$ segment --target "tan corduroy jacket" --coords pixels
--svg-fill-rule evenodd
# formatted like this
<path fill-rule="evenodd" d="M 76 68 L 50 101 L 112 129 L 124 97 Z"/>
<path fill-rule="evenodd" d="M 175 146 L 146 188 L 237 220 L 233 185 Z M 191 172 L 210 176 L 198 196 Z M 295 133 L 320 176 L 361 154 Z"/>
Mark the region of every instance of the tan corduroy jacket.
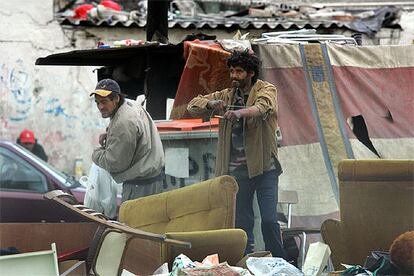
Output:
<path fill-rule="evenodd" d="M 107 131 L 106 146 L 94 150 L 92 157 L 93 162 L 110 173 L 114 180 L 119 183 L 128 180 L 142 180 L 158 176 L 164 166 L 164 155 L 162 143 L 156 127 L 150 116 L 139 103 L 127 99 L 119 108 L 115 114 L 111 119 Z"/>
<path fill-rule="evenodd" d="M 257 176 L 270 169 L 271 165 L 271 157 L 277 158 L 277 143 L 276 139 L 277 119 L 277 90 L 273 84 L 258 79 L 250 91 L 246 106 L 256 106 L 263 116 L 244 119 L 244 144 L 248 170 L 249 178 Z M 219 128 L 219 134 L 216 159 L 216 176 L 228 174 L 230 157 L 231 145 L 232 123 L 227 120 L 220 119 Z M 234 89 L 228 88 L 204 96 L 200 95 L 191 100 L 186 109 L 194 116 L 198 117 L 208 115 L 212 111 L 207 109 L 207 104 L 209 100 L 223 100 L 227 106 L 233 104 Z"/>

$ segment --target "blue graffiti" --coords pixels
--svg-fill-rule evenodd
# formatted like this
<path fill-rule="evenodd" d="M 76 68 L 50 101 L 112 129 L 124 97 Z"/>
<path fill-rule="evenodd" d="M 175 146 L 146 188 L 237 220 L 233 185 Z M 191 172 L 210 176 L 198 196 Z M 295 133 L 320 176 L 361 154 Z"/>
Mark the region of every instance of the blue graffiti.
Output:
<path fill-rule="evenodd" d="M 55 98 L 54 98 L 47 100 L 45 112 L 46 113 L 50 114 L 56 117 L 61 116 L 62 116 L 67 119 L 73 119 L 77 118 L 76 116 L 67 114 L 61 104 L 59 99 Z"/>
<path fill-rule="evenodd" d="M 29 91 L 29 77 L 28 73 L 24 71 L 23 65 L 23 61 L 20 59 L 16 61 L 17 66 L 10 71 L 9 78 L 9 88 L 17 105 L 15 112 L 16 114 L 9 116 L 10 120 L 15 121 L 21 121 L 27 118 L 29 114 L 31 108 L 32 100 Z"/>

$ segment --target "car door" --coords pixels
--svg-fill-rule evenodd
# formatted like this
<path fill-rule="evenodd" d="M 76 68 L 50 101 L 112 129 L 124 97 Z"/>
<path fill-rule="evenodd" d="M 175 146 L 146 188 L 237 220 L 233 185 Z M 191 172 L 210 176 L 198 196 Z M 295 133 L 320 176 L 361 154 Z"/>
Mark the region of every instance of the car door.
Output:
<path fill-rule="evenodd" d="M 0 148 L 0 222 L 24 222 L 61 221 L 61 216 L 57 212 L 55 204 L 48 200 L 43 199 L 43 194 L 48 191 L 48 179 L 38 170 L 28 162 L 15 153 L 5 148 Z"/>

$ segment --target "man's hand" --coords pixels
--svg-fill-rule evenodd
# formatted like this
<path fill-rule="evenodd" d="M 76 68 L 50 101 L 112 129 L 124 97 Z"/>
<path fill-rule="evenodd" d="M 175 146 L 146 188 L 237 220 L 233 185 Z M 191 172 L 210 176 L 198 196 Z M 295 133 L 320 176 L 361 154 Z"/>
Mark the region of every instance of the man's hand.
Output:
<path fill-rule="evenodd" d="M 99 139 L 99 143 L 101 146 L 101 147 L 105 148 L 106 141 L 107 135 L 107 133 L 102 133 L 104 134 L 100 134 Z"/>
<path fill-rule="evenodd" d="M 227 111 L 224 115 L 224 118 L 231 121 L 233 124 L 236 120 L 237 122 L 241 117 L 241 111 L 239 110 L 231 110 Z"/>
<path fill-rule="evenodd" d="M 215 111 L 224 112 L 226 107 L 225 102 L 221 100 L 210 100 L 209 102 L 208 100 L 207 107 L 209 109 L 211 109 Z"/>

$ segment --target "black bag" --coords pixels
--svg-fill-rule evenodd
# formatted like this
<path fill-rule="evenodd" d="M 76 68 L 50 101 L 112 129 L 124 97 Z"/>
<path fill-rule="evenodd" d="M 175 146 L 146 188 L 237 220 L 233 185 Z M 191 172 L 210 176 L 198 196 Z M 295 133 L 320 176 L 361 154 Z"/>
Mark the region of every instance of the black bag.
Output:
<path fill-rule="evenodd" d="M 298 247 L 296 242 L 294 236 L 290 236 L 288 235 L 285 237 L 283 237 L 283 247 L 285 251 L 286 257 L 286 261 L 296 267 L 298 267 L 299 248 Z"/>
<path fill-rule="evenodd" d="M 298 247 L 295 239 L 294 236 L 290 235 L 283 235 L 282 233 L 283 241 L 283 246 L 286 256 L 286 261 L 296 267 L 298 267 L 299 248 Z M 288 222 L 287 218 L 284 213 L 278 212 L 277 213 L 279 223 L 282 223 L 287 224 Z M 283 229 L 282 232 L 283 234 Z"/>
<path fill-rule="evenodd" d="M 391 263 L 390 256 L 388 252 L 378 251 L 372 251 L 370 255 L 368 256 L 367 257 L 364 266 L 364 268 L 374 273 L 374 276 L 377 275 L 399 275 L 399 270 L 396 266 Z"/>

